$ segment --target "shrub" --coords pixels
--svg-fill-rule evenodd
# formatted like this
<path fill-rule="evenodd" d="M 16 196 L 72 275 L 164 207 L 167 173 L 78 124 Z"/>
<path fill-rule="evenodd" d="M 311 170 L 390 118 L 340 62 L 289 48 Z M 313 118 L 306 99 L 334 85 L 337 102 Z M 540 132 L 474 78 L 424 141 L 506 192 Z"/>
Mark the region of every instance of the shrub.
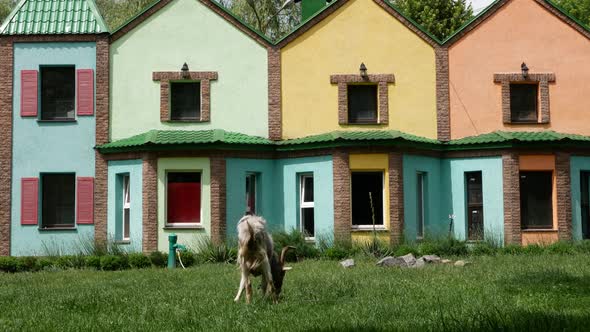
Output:
<path fill-rule="evenodd" d="M 20 269 L 20 265 L 18 259 L 14 257 L 0 257 L 0 271 L 3 272 L 16 272 Z"/>
<path fill-rule="evenodd" d="M 86 256 L 85 259 L 85 266 L 89 268 L 93 268 L 97 270 L 100 270 L 101 268 L 101 261 L 100 257 L 95 255 L 90 255 L 92 256 Z"/>
<path fill-rule="evenodd" d="M 418 250 L 421 256 L 422 255 L 434 255 L 439 254 L 439 246 L 435 243 L 431 241 L 422 241 L 418 246 Z"/>
<path fill-rule="evenodd" d="M 19 266 L 21 271 L 29 271 L 33 272 L 38 271 L 37 261 L 37 257 L 27 256 L 23 257 L 19 257 L 18 260 Z"/>
<path fill-rule="evenodd" d="M 557 254 L 574 254 L 576 250 L 575 249 L 573 243 L 569 242 L 560 241 L 558 242 L 553 243 L 546 247 L 546 249 L 548 253 Z"/>
<path fill-rule="evenodd" d="M 540 245 L 536 244 L 532 244 L 522 248 L 522 252 L 523 254 L 534 255 L 539 255 L 544 253 L 546 249 Z"/>
<path fill-rule="evenodd" d="M 394 250 L 394 256 L 403 256 L 411 253 L 412 254 L 415 256 L 417 256 L 420 254 L 419 253 L 416 247 L 407 244 L 403 244 L 399 246 Z"/>
<path fill-rule="evenodd" d="M 151 267 L 152 264 L 149 257 L 145 256 L 141 253 L 133 253 L 128 255 L 127 259 L 128 261 L 128 265 L 132 268 L 137 268 L 139 269 Z"/>
<path fill-rule="evenodd" d="M 53 266 L 54 264 L 54 262 L 51 258 L 47 257 L 40 257 L 36 262 L 36 269 L 39 270 L 45 270 Z"/>
<path fill-rule="evenodd" d="M 381 258 L 382 257 L 389 256 L 393 254 L 393 250 L 390 249 L 387 245 L 377 238 L 373 238 L 370 240 L 365 242 L 358 245 L 361 252 L 365 255 L 369 257 Z"/>
<path fill-rule="evenodd" d="M 107 255 L 100 258 L 100 262 L 102 270 L 109 271 L 113 271 L 122 269 L 124 266 L 124 261 L 122 257 L 120 256 L 111 255 Z"/>
<path fill-rule="evenodd" d="M 64 269 L 74 268 L 73 256 L 59 256 L 56 260 L 54 265 L 59 268 Z"/>
<path fill-rule="evenodd" d="M 222 244 L 216 244 L 212 242 L 210 238 L 201 238 L 198 243 L 198 251 L 196 255 L 198 262 L 219 263 L 232 263 L 236 261 L 237 257 L 237 248 L 231 247 L 224 243 Z"/>
<path fill-rule="evenodd" d="M 350 251 L 342 247 L 334 246 L 335 247 L 326 248 L 323 253 L 323 256 L 329 259 L 334 260 L 341 260 L 346 258 L 350 256 Z"/>
<path fill-rule="evenodd" d="M 507 255 L 518 255 L 523 253 L 523 247 L 519 245 L 514 244 L 510 244 L 500 249 L 500 253 Z"/>
<path fill-rule="evenodd" d="M 184 266 L 185 267 L 189 267 L 195 264 L 196 261 L 195 254 L 189 251 L 184 251 L 180 252 L 180 257 Z M 178 255 L 177 257 L 177 262 L 178 260 Z"/>
<path fill-rule="evenodd" d="M 320 250 L 312 243 L 305 240 L 305 235 L 297 229 L 293 229 L 289 232 L 282 231 L 273 233 L 273 238 L 275 246 L 275 251 L 279 254 L 285 246 L 292 246 L 296 248 L 288 252 L 286 256 L 286 261 L 296 261 L 307 258 L 317 258 L 320 254 Z"/>
<path fill-rule="evenodd" d="M 577 243 L 576 242 L 575 250 L 581 253 L 585 253 L 590 254 L 590 240 L 584 240 Z"/>
<path fill-rule="evenodd" d="M 149 258 L 151 262 L 152 265 L 156 267 L 166 267 L 167 261 L 167 255 L 159 251 L 155 251 L 151 253 L 150 252 Z"/>
<path fill-rule="evenodd" d="M 471 248 L 471 253 L 472 255 L 483 256 L 485 255 L 490 256 L 494 255 L 497 253 L 498 249 L 491 244 L 487 242 L 476 242 Z"/>

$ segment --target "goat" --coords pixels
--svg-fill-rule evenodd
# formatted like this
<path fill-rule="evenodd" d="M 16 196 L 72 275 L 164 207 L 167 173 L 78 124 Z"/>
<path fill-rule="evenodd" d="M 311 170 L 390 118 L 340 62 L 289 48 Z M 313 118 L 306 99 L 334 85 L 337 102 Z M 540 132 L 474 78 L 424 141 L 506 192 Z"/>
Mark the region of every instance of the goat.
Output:
<path fill-rule="evenodd" d="M 274 244 L 272 238 L 266 231 L 266 222 L 262 217 L 250 215 L 246 215 L 239 221 L 237 226 L 239 247 L 238 252 L 238 262 L 241 272 L 241 279 L 239 289 L 234 301 L 238 302 L 244 289 L 246 290 L 246 303 L 250 304 L 252 295 L 251 283 L 249 277 L 251 273 L 254 276 L 262 275 L 262 282 L 261 286 L 262 290 L 265 295 L 271 295 L 274 303 L 278 303 L 278 297 L 282 289 L 283 280 L 286 272 L 292 268 L 284 266 L 286 252 L 294 247 L 284 247 L 279 258 L 274 251 Z"/>

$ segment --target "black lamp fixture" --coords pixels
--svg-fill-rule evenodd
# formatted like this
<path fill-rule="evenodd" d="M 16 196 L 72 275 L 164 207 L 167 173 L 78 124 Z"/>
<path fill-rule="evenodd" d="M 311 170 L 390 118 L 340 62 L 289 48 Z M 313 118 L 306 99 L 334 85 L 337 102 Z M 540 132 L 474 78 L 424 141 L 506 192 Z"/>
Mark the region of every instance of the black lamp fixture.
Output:
<path fill-rule="evenodd" d="M 360 76 L 363 78 L 367 78 L 368 76 L 367 72 L 367 68 L 364 63 L 361 63 L 360 67 L 359 71 L 360 69 Z"/>
<path fill-rule="evenodd" d="M 189 68 L 186 62 L 185 62 L 182 67 L 181 69 L 182 77 L 185 78 L 185 79 L 190 77 Z"/>
<path fill-rule="evenodd" d="M 529 69 L 525 62 L 523 62 L 521 66 L 522 75 L 524 79 L 527 79 L 529 75 Z"/>

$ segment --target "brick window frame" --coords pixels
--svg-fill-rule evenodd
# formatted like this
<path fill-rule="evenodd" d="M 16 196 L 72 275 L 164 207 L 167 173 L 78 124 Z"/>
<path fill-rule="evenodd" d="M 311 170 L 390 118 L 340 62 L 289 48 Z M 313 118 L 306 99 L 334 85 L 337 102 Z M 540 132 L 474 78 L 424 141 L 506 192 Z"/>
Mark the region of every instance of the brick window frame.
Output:
<path fill-rule="evenodd" d="M 160 118 L 161 122 L 210 122 L 210 84 L 211 80 L 218 80 L 218 72 L 189 72 L 183 75 L 179 70 L 175 72 L 153 72 L 151 80 L 160 82 Z M 200 119 L 196 120 L 171 120 L 170 115 L 170 85 L 175 82 L 200 82 L 201 92 L 201 104 Z"/>
<path fill-rule="evenodd" d="M 342 75 L 330 75 L 330 84 L 338 84 L 338 121 L 340 125 L 356 124 L 358 123 L 350 123 L 348 117 L 348 86 L 356 84 L 376 84 L 378 87 L 377 92 L 378 96 L 378 119 L 376 124 L 381 125 L 385 125 L 389 123 L 388 115 L 389 111 L 388 98 L 388 85 L 396 83 L 394 74 L 371 74 L 364 77 L 357 74 L 346 74 Z"/>
<path fill-rule="evenodd" d="M 512 122 L 511 117 L 510 85 L 514 83 L 519 84 L 537 84 L 539 97 L 538 110 L 540 114 L 537 121 L 531 124 L 548 124 L 550 121 L 550 110 L 549 87 L 549 83 L 554 83 L 556 79 L 554 73 L 531 73 L 525 79 L 521 73 L 496 73 L 494 76 L 494 83 L 498 83 L 501 84 L 502 90 L 502 118 L 504 124 L 518 124 L 527 125 L 532 123 L 520 122 Z"/>

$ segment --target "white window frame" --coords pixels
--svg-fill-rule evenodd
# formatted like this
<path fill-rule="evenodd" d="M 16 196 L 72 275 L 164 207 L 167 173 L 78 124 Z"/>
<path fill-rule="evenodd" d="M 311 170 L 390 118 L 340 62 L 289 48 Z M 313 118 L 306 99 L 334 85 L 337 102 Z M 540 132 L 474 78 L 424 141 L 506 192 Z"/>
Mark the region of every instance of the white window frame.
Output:
<path fill-rule="evenodd" d="M 164 217 L 166 221 L 164 226 L 167 228 L 177 228 L 181 229 L 188 228 L 203 228 L 203 170 L 199 169 L 192 170 L 190 169 L 167 169 L 165 173 L 165 185 L 164 189 L 165 197 L 165 202 Z M 199 173 L 200 179 L 200 205 L 199 218 L 200 222 L 196 223 L 179 223 L 169 222 L 168 217 L 168 179 L 170 173 Z"/>
<path fill-rule="evenodd" d="M 419 171 L 416 173 L 417 177 L 417 183 L 420 179 L 420 191 L 419 191 L 421 195 L 417 195 L 417 202 L 422 209 L 417 209 L 418 214 L 417 217 L 420 216 L 422 217 L 417 219 L 416 239 L 421 240 L 424 238 L 425 222 L 425 205 L 426 201 L 425 190 L 425 184 L 427 172 Z M 422 233 L 419 232 L 420 228 L 421 227 Z"/>
<path fill-rule="evenodd" d="M 305 179 L 310 178 L 314 180 L 313 173 L 308 173 L 306 174 L 301 174 L 300 177 L 300 214 L 299 227 L 301 232 L 303 233 L 305 232 L 304 223 L 304 218 L 303 209 L 312 208 L 315 216 L 315 191 L 314 194 L 314 201 L 310 202 L 305 202 L 304 200 L 306 187 L 305 184 Z M 315 217 L 314 219 L 314 233 L 312 237 L 305 236 L 305 240 L 310 241 L 315 241 Z"/>
<path fill-rule="evenodd" d="M 130 220 L 130 206 L 131 208 L 130 199 L 130 177 L 128 173 L 127 175 L 123 175 L 123 193 L 122 216 L 122 240 L 126 241 L 130 241 L 130 228 L 128 231 L 127 227 L 131 228 L 130 227 L 130 221 L 128 226 L 125 219 L 126 214 L 126 210 L 128 211 L 127 215 L 128 215 Z M 126 230 L 129 234 L 129 236 L 125 236 Z"/>

